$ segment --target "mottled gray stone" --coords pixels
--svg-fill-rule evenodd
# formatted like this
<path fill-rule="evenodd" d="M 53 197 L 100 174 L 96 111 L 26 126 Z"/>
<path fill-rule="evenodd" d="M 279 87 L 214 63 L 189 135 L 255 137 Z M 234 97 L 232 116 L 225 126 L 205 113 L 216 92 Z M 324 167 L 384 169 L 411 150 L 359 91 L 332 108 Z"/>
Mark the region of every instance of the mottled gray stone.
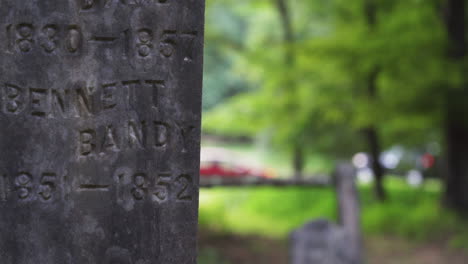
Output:
<path fill-rule="evenodd" d="M 291 264 L 355 264 L 360 263 L 356 258 L 351 245 L 352 241 L 343 228 L 340 227 L 325 220 L 317 220 L 308 223 L 302 227 L 296 230 L 291 234 L 290 241 L 291 250 L 290 251 Z"/>
<path fill-rule="evenodd" d="M 5 264 L 173 264 L 195 263 L 198 196 L 199 151 L 204 0 L 2 0 L 0 7 L 0 216 L 0 263 Z"/>

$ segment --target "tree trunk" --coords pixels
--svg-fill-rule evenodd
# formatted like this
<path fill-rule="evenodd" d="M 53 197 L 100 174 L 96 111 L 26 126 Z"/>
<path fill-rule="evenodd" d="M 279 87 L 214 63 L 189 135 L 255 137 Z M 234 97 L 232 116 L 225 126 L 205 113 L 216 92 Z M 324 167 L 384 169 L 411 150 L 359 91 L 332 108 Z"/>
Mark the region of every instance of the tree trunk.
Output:
<path fill-rule="evenodd" d="M 294 65 L 295 61 L 295 56 L 294 50 L 291 46 L 295 40 L 294 35 L 294 31 L 292 26 L 292 22 L 287 3 L 287 0 L 277 0 L 276 3 L 278 11 L 280 16 L 281 22 L 283 29 L 283 41 L 285 45 L 284 56 L 286 72 Z M 293 153 L 292 164 L 294 172 L 294 179 L 301 179 L 303 175 L 304 161 L 304 152 L 302 142 L 295 142 Z M 291 82 L 290 85 L 293 89 L 296 86 L 295 82 Z"/>
<path fill-rule="evenodd" d="M 300 144 L 297 144 L 294 149 L 293 157 L 294 177 L 295 179 L 299 179 L 298 180 L 303 178 L 304 161 L 304 157 L 303 148 Z"/>
<path fill-rule="evenodd" d="M 460 86 L 457 90 L 450 86 L 446 97 L 444 130 L 446 143 L 447 174 L 445 176 L 445 189 L 444 198 L 446 205 L 456 210 L 458 213 L 466 215 L 468 208 L 468 122 L 467 118 L 468 112 L 466 105 L 468 101 L 468 90 Z M 464 60 L 466 56 L 466 51 L 465 0 L 448 0 L 446 7 L 446 29 L 449 40 L 448 54 L 449 58 L 455 62 L 460 62 Z"/>
<path fill-rule="evenodd" d="M 380 144 L 380 140 L 377 128 L 375 124 L 371 125 L 365 129 L 365 136 L 370 152 L 371 157 L 372 169 L 374 174 L 375 180 L 374 190 L 376 198 L 380 201 L 385 201 L 387 197 L 386 196 L 386 192 L 384 186 L 384 170 L 380 162 L 380 154 L 382 151 Z M 372 102 L 378 98 L 377 91 L 377 78 L 379 74 L 379 70 L 376 66 L 371 73 L 370 71 L 367 82 L 368 94 Z"/>
<path fill-rule="evenodd" d="M 375 180 L 374 190 L 376 198 L 380 201 L 384 201 L 386 198 L 386 193 L 383 182 L 384 174 L 384 170 L 379 159 L 381 151 L 380 141 L 377 128 L 375 124 L 371 124 L 370 126 L 364 129 L 365 136 L 370 152 L 372 165 L 371 166 L 374 174 Z M 364 12 L 370 31 L 373 31 L 378 22 L 377 15 L 377 4 L 375 0 L 365 0 L 364 5 Z M 380 71 L 378 65 L 375 65 L 368 75 L 367 84 L 367 94 L 371 102 L 374 102 L 378 98 L 377 89 L 377 79 Z"/>
<path fill-rule="evenodd" d="M 283 28 L 284 37 L 284 41 L 286 44 L 290 44 L 294 42 L 294 35 L 293 31 L 291 18 L 287 4 L 286 0 L 277 0 L 277 7 L 280 15 L 281 21 Z M 286 60 L 292 60 L 293 55 L 289 54 L 286 55 Z"/>
<path fill-rule="evenodd" d="M 374 191 L 376 198 L 380 201 L 385 201 L 387 197 L 383 182 L 384 178 L 384 170 L 379 160 L 379 157 L 381 152 L 381 148 L 379 143 L 379 139 L 377 131 L 375 127 L 369 127 L 364 131 L 367 142 L 370 150 L 371 160 L 371 166 L 374 174 L 375 180 Z"/>
<path fill-rule="evenodd" d="M 466 107 L 466 102 L 468 102 L 468 96 L 466 91 L 458 91 L 450 93 L 450 103 L 446 108 L 445 134 L 446 144 L 446 149 L 447 167 L 448 171 L 445 178 L 445 202 L 448 207 L 452 208 L 461 214 L 468 215 L 468 126 L 466 118 L 468 114 Z"/>

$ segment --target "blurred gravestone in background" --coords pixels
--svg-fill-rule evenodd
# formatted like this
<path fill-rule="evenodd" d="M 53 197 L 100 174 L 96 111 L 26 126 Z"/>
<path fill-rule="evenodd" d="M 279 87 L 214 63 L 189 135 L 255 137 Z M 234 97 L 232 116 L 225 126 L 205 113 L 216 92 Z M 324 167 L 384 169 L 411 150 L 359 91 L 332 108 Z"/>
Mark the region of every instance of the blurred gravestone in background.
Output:
<path fill-rule="evenodd" d="M 5 264 L 106 264 L 195 263 L 198 198 L 198 189 L 204 0 L 181 1 L 163 0 L 46 0 L 2 0 L 0 8 L 1 96 L 0 127 L 0 263 Z"/>
<path fill-rule="evenodd" d="M 352 261 L 352 254 L 349 250 L 349 243 L 343 229 L 333 224 L 326 220 L 315 220 L 294 231 L 291 236 L 291 264 L 346 264 L 357 263 Z"/>
<path fill-rule="evenodd" d="M 348 164 L 339 164 L 335 172 L 336 188 L 339 206 L 340 226 L 334 224 L 326 220 L 318 220 L 309 222 L 302 227 L 292 232 L 290 239 L 290 252 L 291 264 L 358 264 L 362 263 L 362 256 L 360 222 L 360 214 L 358 194 L 355 184 L 355 171 L 352 165 Z"/>

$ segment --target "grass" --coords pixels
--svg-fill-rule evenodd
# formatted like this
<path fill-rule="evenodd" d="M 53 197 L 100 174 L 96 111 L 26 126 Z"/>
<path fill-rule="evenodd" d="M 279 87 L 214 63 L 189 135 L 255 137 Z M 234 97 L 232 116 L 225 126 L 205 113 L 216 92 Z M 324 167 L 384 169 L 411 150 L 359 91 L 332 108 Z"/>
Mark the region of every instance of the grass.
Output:
<path fill-rule="evenodd" d="M 337 215 L 335 195 L 333 189 L 321 189 L 298 187 L 279 188 L 271 187 L 254 187 L 250 188 L 219 188 L 201 191 L 200 202 L 200 227 L 225 232 L 244 234 L 253 234 L 276 238 L 284 238 L 293 230 L 311 219 L 324 218 L 335 220 Z M 386 185 L 389 195 L 389 200 L 384 203 L 377 202 L 373 197 L 371 186 L 359 186 L 362 205 L 362 223 L 365 234 L 370 235 L 388 235 L 400 237 L 413 241 L 425 241 L 437 239 L 447 239 L 452 246 L 461 247 L 468 245 L 468 222 L 459 218 L 454 214 L 440 206 L 440 184 L 436 181 L 427 182 L 423 187 L 417 189 L 407 186 L 405 182 L 397 178 L 388 178 Z"/>
<path fill-rule="evenodd" d="M 228 262 L 224 260 L 217 250 L 213 248 L 203 248 L 199 251 L 198 258 L 198 263 L 205 264 L 228 264 Z"/>
<path fill-rule="evenodd" d="M 200 225 L 202 230 L 206 229 L 222 232 L 245 235 L 257 235 L 269 237 L 276 239 L 286 239 L 289 233 L 296 228 L 313 219 L 322 218 L 336 220 L 337 214 L 337 208 L 334 190 L 330 188 L 321 189 L 298 187 L 279 188 L 271 187 L 253 187 L 249 188 L 226 188 L 202 189 L 200 197 Z M 447 243 L 452 247 L 468 249 L 468 221 L 459 218 L 452 212 L 441 207 L 441 184 L 436 180 L 427 181 L 421 188 L 409 187 L 403 179 L 395 177 L 387 177 L 385 184 L 389 197 L 388 202 L 382 203 L 375 201 L 372 190 L 372 186 L 366 185 L 359 186 L 362 209 L 362 223 L 364 234 L 368 237 L 395 237 L 411 243 L 439 241 L 437 242 Z M 247 158 L 274 169 L 282 176 L 291 174 L 289 158 L 287 154 L 249 144 L 222 144 L 204 141 L 204 146 L 220 146 L 237 152 Z M 306 173 L 311 174 L 318 172 L 330 172 L 332 165 L 329 160 L 324 159 L 320 156 L 308 155 Z"/>

